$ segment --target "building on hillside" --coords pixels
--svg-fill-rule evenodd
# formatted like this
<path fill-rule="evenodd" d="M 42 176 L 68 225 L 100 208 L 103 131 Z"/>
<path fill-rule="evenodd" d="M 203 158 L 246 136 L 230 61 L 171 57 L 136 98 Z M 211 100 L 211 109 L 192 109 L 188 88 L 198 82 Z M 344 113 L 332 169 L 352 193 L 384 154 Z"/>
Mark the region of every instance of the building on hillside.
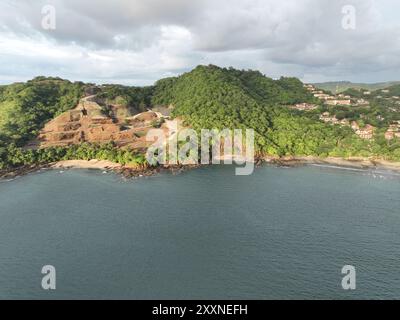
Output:
<path fill-rule="evenodd" d="M 385 136 L 386 140 L 391 140 L 395 138 L 400 138 L 400 132 L 396 132 L 388 131 L 385 133 Z"/>
<path fill-rule="evenodd" d="M 360 129 L 360 127 L 356 121 L 353 121 L 351 124 L 351 128 L 355 131 Z"/>
<path fill-rule="evenodd" d="M 357 129 L 355 133 L 361 138 L 363 139 L 370 140 L 372 139 L 374 134 L 375 128 L 371 125 L 367 124 L 364 128 Z"/>
<path fill-rule="evenodd" d="M 331 116 L 329 112 L 325 112 L 320 116 L 320 120 L 321 120 L 327 123 L 337 124 L 338 122 L 338 118 L 337 120 L 336 116 L 337 115 Z"/>
<path fill-rule="evenodd" d="M 335 105 L 333 106 L 339 105 L 343 105 L 350 106 L 351 104 L 351 100 L 342 100 L 334 99 L 332 100 L 328 100 L 327 99 L 326 104 L 331 105 Z"/>
<path fill-rule="evenodd" d="M 298 104 L 295 105 L 290 108 L 298 110 L 303 111 L 309 111 L 314 110 L 318 108 L 318 105 L 306 103 L 302 103 Z"/>
<path fill-rule="evenodd" d="M 362 99 L 358 99 L 357 101 L 357 105 L 360 106 L 365 106 L 370 104 L 369 101 L 366 100 L 361 98 Z"/>
<path fill-rule="evenodd" d="M 330 95 L 322 93 L 317 93 L 313 95 L 315 96 L 313 97 L 315 97 L 321 100 L 327 100 L 332 99 L 334 98 L 330 96 Z"/>
<path fill-rule="evenodd" d="M 400 124 L 398 123 L 396 124 L 394 124 L 390 125 L 388 130 L 386 131 L 385 136 L 386 140 L 391 140 L 395 138 L 400 138 Z"/>
<path fill-rule="evenodd" d="M 388 130 L 385 134 L 385 138 L 386 140 L 390 140 L 394 139 L 395 135 L 394 136 L 394 132 Z"/>
<path fill-rule="evenodd" d="M 314 86 L 310 84 L 305 84 L 304 87 L 305 88 L 309 91 L 315 91 L 316 90 Z"/>
<path fill-rule="evenodd" d="M 350 126 L 350 121 L 347 119 L 343 119 L 339 121 L 339 124 L 342 126 Z"/>

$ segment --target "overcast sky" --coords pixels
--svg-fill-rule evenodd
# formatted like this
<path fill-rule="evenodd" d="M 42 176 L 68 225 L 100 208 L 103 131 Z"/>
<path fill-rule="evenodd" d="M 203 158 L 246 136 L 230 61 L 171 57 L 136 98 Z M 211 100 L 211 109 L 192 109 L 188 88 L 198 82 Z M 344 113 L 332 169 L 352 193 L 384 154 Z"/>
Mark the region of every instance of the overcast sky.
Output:
<path fill-rule="evenodd" d="M 120 83 L 132 85 L 152 84 L 157 79 L 185 72 L 200 64 L 213 64 L 244 69 L 256 69 L 271 77 L 296 76 L 306 82 L 345 80 L 360 82 L 376 82 L 400 79 L 400 0 L 112 0 L 0 0 L 0 83 L 23 81 L 39 75 L 58 76 L 72 80 L 79 80 L 100 83 Z M 43 6 L 50 4 L 56 9 L 56 29 L 44 30 L 42 21 L 49 22 L 47 15 L 42 13 Z M 343 28 L 343 19 L 348 22 L 342 10 L 345 5 L 352 5 L 355 9 L 355 29 Z"/>

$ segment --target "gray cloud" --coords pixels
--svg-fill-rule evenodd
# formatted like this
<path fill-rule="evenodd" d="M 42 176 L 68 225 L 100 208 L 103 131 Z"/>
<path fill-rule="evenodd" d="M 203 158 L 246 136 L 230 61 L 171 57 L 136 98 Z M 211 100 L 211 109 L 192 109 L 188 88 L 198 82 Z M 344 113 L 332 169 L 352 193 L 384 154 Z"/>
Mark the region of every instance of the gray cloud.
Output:
<path fill-rule="evenodd" d="M 9 1 L 9 8 L 11 12 L 6 14 L 16 17 L 7 21 L 7 26 L 13 31 L 29 33 L 34 32 L 43 33 L 47 36 L 63 42 L 73 42 L 85 45 L 91 45 L 97 48 L 119 47 L 120 43 L 114 40 L 116 36 L 123 36 L 127 40 L 125 44 L 130 44 L 137 48 L 136 40 L 148 46 L 149 42 L 143 39 L 150 39 L 157 40 L 159 34 L 158 27 L 162 25 L 186 25 L 191 21 L 197 12 L 201 11 L 201 0 L 171 0 L 167 1 L 155 0 L 115 0 L 111 1 L 105 0 L 38 0 L 34 2 L 27 0 Z M 41 11 L 44 6 L 49 4 L 55 7 L 57 15 L 57 29 L 50 32 L 44 31 L 41 26 L 42 16 Z"/>
<path fill-rule="evenodd" d="M 400 6 L 395 0 L 288 0 L 278 2 L 274 0 L 169 0 L 110 0 L 38 0 L 34 2 L 26 0 L 8 1 L 0 3 L 0 56 L 8 65 L 0 65 L 1 74 L 27 75 L 42 70 L 44 74 L 56 74 L 73 78 L 83 77 L 100 81 L 107 80 L 129 79 L 147 83 L 161 76 L 179 73 L 200 63 L 204 64 L 211 63 L 246 68 L 257 68 L 271 76 L 288 75 L 298 76 L 307 80 L 321 80 L 347 79 L 359 81 L 391 80 L 398 79 L 397 74 L 400 68 L 400 28 L 393 14 Z M 53 4 L 57 11 L 57 30 L 46 31 L 41 28 L 41 7 L 46 4 Z M 341 23 L 343 17 L 342 10 L 344 5 L 353 5 L 356 9 L 357 24 L 355 30 L 343 30 Z M 24 42 L 31 53 L 24 52 Z"/>

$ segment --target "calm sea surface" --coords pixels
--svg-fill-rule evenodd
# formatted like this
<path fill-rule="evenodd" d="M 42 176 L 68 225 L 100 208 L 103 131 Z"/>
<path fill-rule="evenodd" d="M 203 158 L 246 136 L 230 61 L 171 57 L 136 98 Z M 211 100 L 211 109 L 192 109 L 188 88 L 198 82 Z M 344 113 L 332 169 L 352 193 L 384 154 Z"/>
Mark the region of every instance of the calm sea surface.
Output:
<path fill-rule="evenodd" d="M 30 298 L 63 299 L 119 298 L 128 299 L 339 299 L 400 298 L 400 177 L 393 174 L 314 167 L 288 168 L 262 167 L 249 177 L 236 177 L 231 166 L 196 169 L 177 176 L 167 174 L 155 177 L 127 181 L 116 175 L 87 170 L 47 171 L 0 183 L 0 299 Z M 349 292 L 341 288 L 341 270 L 344 265 L 354 265 L 357 271 L 357 290 Z M 57 289 L 51 292 L 41 289 L 41 270 L 44 265 L 53 265 L 57 272 Z"/>

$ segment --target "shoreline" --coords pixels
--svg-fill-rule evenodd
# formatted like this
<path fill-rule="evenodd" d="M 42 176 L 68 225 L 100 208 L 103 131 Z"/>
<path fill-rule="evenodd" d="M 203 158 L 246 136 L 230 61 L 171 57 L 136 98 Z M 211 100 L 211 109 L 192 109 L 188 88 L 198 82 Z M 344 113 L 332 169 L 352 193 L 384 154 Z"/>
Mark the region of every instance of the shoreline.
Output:
<path fill-rule="evenodd" d="M 356 157 L 348 158 L 331 157 L 323 158 L 311 156 L 297 157 L 281 157 L 283 158 L 276 157 L 266 156 L 261 159 L 262 162 L 274 164 L 282 166 L 286 166 L 293 167 L 305 165 L 331 165 L 339 167 L 357 169 L 362 169 L 366 170 L 370 169 L 377 170 L 389 170 L 394 171 L 400 173 L 400 162 L 394 162 L 381 159 Z"/>
<path fill-rule="evenodd" d="M 135 166 L 123 165 L 109 161 L 92 159 L 93 160 L 67 160 L 46 164 L 25 166 L 18 168 L 14 168 L 7 170 L 0 170 L 0 180 L 12 179 L 42 170 L 42 169 L 53 170 L 58 170 L 63 169 L 67 170 L 74 169 L 78 169 L 101 170 L 109 172 L 113 172 L 127 178 L 147 177 L 166 172 L 173 174 L 178 174 L 188 170 L 200 167 L 200 165 L 193 165 L 185 166 L 181 165 L 161 166 L 154 167 L 148 166 Z"/>
<path fill-rule="evenodd" d="M 54 163 L 50 165 L 50 169 L 87 169 L 104 170 L 110 172 L 114 172 L 121 175 L 126 178 L 142 177 L 151 176 L 164 172 L 168 172 L 173 174 L 177 174 L 187 170 L 199 167 L 194 165 L 188 166 L 177 165 L 169 166 L 166 165 L 162 166 L 153 167 L 149 166 L 137 166 L 123 165 L 109 161 L 96 160 L 95 159 L 91 160 L 73 160 L 61 161 Z"/>
<path fill-rule="evenodd" d="M 173 174 L 177 174 L 185 171 L 203 166 L 204 165 L 193 165 L 187 166 L 181 165 L 149 167 L 150 166 L 126 166 L 109 161 L 92 159 L 94 160 L 69 160 L 46 164 L 34 165 L 27 166 L 0 171 L 0 180 L 9 179 L 13 179 L 17 177 L 26 175 L 44 169 L 67 169 L 86 169 L 103 170 L 121 175 L 126 178 L 145 177 L 152 176 L 164 172 L 168 172 Z M 308 165 L 329 165 L 341 168 L 347 168 L 365 170 L 371 169 L 374 170 L 388 170 L 400 173 L 400 162 L 395 162 L 379 159 L 366 158 L 356 157 L 347 159 L 335 157 L 320 158 L 312 156 L 300 157 L 286 157 L 265 156 L 255 159 L 256 166 L 258 167 L 264 164 L 270 164 L 278 166 L 293 167 L 298 167 Z"/>

